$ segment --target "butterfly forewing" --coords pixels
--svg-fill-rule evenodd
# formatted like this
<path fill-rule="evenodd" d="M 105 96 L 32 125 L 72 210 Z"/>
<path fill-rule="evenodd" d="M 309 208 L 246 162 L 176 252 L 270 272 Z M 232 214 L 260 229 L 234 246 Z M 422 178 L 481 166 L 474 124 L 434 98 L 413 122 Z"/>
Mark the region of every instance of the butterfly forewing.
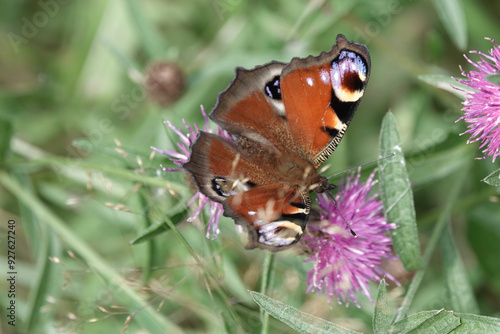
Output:
<path fill-rule="evenodd" d="M 236 145 L 232 142 L 217 135 L 201 132 L 196 141 L 191 148 L 191 153 L 190 160 L 184 166 L 192 175 L 201 192 L 211 199 L 218 202 L 223 202 L 230 196 L 242 191 L 245 191 L 256 185 L 261 185 L 278 182 L 273 173 L 269 173 L 270 169 L 268 163 L 258 163 L 250 159 L 247 155 L 241 154 Z"/>
<path fill-rule="evenodd" d="M 339 35 L 336 43 L 332 50 L 317 57 L 309 57 L 304 59 L 296 58 L 283 70 L 281 77 L 281 91 L 292 135 L 296 140 L 305 159 L 312 162 L 316 169 L 333 153 L 344 134 L 355 112 L 368 81 L 370 69 L 370 59 L 366 47 L 358 44 L 348 42 L 343 35 Z"/>
<path fill-rule="evenodd" d="M 273 62 L 263 66 L 259 66 L 252 70 L 237 68 L 235 78 L 226 90 L 219 95 L 218 102 L 211 114 L 210 117 L 230 134 L 239 137 L 244 137 L 266 146 L 270 150 L 274 150 L 283 153 L 287 151 L 292 138 L 286 119 L 286 113 L 281 98 L 279 79 L 282 71 L 286 64 L 277 62 Z"/>

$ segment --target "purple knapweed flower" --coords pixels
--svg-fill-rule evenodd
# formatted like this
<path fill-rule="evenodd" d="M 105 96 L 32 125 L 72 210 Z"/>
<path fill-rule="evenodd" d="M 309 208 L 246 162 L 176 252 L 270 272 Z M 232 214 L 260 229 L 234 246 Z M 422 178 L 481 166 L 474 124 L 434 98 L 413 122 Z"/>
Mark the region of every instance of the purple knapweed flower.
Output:
<path fill-rule="evenodd" d="M 183 164 L 188 162 L 191 154 L 190 148 L 200 131 L 198 126 L 195 123 L 193 127 L 186 124 L 186 123 L 183 119 L 183 124 L 187 133 L 186 135 L 181 130 L 177 128 L 169 121 L 165 121 L 165 122 L 179 138 L 180 142 L 177 143 L 180 152 L 172 149 L 162 150 L 154 147 L 150 147 L 155 151 L 168 156 L 169 160 L 181 168 L 166 168 L 161 166 L 164 171 L 173 172 L 185 171 L 182 167 Z M 218 225 L 220 217 L 223 212 L 222 204 L 213 201 L 198 191 L 188 202 L 186 206 L 191 206 L 197 199 L 199 203 L 192 215 L 187 220 L 190 222 L 197 218 L 205 206 L 208 205 L 209 209 L 209 218 L 206 235 L 207 238 L 215 239 L 219 232 Z M 209 125 L 209 119 L 202 105 L 201 108 L 201 112 L 204 118 L 205 122 L 202 130 L 209 133 L 213 132 Z M 215 132 L 215 134 L 222 136 L 223 138 L 231 140 L 230 136 L 217 125 Z"/>
<path fill-rule="evenodd" d="M 360 307 L 354 295 L 357 291 L 361 291 L 372 301 L 369 291 L 368 284 L 370 280 L 379 282 L 384 275 L 399 285 L 398 281 L 380 267 L 383 259 L 395 259 L 391 251 L 391 239 L 385 232 L 396 228 L 396 224 L 388 223 L 383 214 L 382 202 L 377 199 L 378 193 L 370 195 L 372 188 L 378 181 L 373 180 L 375 170 L 364 184 L 360 182 L 360 169 L 356 175 L 351 175 L 341 181 L 334 201 L 326 195 L 318 195 L 321 222 L 315 224 L 309 223 L 308 227 L 309 233 L 304 234 L 303 239 L 310 256 L 306 261 L 314 262 L 312 269 L 308 273 L 307 292 L 315 291 L 324 293 L 330 303 L 334 296 L 339 303 L 353 301 L 355 305 Z M 352 235 L 346 221 L 357 234 L 356 238 Z"/>
<path fill-rule="evenodd" d="M 482 57 L 476 64 L 464 55 L 467 61 L 478 70 L 467 73 L 461 68 L 461 74 L 468 79 L 459 79 L 455 78 L 456 81 L 472 89 L 474 91 L 466 91 L 466 99 L 463 103 L 464 115 L 456 121 L 463 120 L 468 124 L 468 130 L 461 134 L 471 133 L 468 143 L 479 141 L 481 142 L 480 148 L 484 155 L 481 159 L 492 156 L 493 163 L 500 154 L 500 86 L 490 81 L 488 76 L 496 74 L 500 76 L 500 47 L 493 39 L 486 38 L 494 43 L 494 47 L 490 50 L 488 55 L 478 51 L 470 51 L 470 53 L 477 53 Z"/>

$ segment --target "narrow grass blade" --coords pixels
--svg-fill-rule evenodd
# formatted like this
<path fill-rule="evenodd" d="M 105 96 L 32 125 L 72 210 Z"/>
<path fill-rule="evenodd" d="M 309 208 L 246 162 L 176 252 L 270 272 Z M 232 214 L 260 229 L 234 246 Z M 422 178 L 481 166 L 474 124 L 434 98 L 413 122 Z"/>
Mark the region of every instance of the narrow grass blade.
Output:
<path fill-rule="evenodd" d="M 57 299 L 62 290 L 61 287 L 63 283 L 62 274 L 57 266 L 49 260 L 49 257 L 60 257 L 61 253 L 61 246 L 59 241 L 52 231 L 42 228 L 44 232 L 39 234 L 40 241 L 37 256 L 37 276 L 33 278 L 30 292 L 30 296 L 28 305 L 25 331 L 29 333 L 35 332 L 41 328 L 46 328 L 47 324 L 54 320 L 55 308 L 48 311 L 43 311 L 42 307 L 47 304 L 47 298 Z"/>
<path fill-rule="evenodd" d="M 134 73 L 140 68 L 136 61 L 117 47 L 112 40 L 102 37 L 102 43 L 116 59 L 118 64 L 120 64 L 129 76 L 132 76 L 136 74 L 141 74 L 139 73 Z M 129 113 L 126 112 L 120 116 L 121 119 Z"/>
<path fill-rule="evenodd" d="M 249 292 L 254 300 L 260 307 L 264 309 L 271 315 L 300 333 L 331 334 L 351 334 L 360 333 L 345 328 L 317 317 L 302 312 L 295 308 L 257 292 L 251 291 Z"/>
<path fill-rule="evenodd" d="M 0 171 L 0 183 L 16 197 L 21 202 L 30 207 L 43 223 L 55 232 L 62 241 L 71 246 L 74 251 L 78 252 L 83 259 L 88 263 L 92 265 L 93 269 L 100 274 L 112 290 L 116 292 L 114 296 L 119 299 L 121 303 L 128 305 L 132 308 L 131 312 L 138 311 L 133 318 L 139 322 L 142 327 L 152 333 L 181 333 L 179 327 L 167 318 L 161 315 L 146 301 L 142 298 L 138 292 L 129 285 L 125 279 L 114 270 L 110 264 L 98 254 L 83 240 L 71 230 L 67 226 L 64 221 L 54 214 L 37 198 L 23 189 L 19 183 L 6 173 Z"/>
<path fill-rule="evenodd" d="M 449 228 L 443 232 L 441 239 L 441 243 L 443 258 L 443 262 L 446 288 L 450 299 L 452 309 L 457 312 L 472 313 L 479 313 L 479 309 L 471 286 L 468 279 L 466 271 L 452 239 Z"/>
<path fill-rule="evenodd" d="M 3 118 L 5 117 L 0 117 L 0 165 L 3 165 L 6 158 L 7 152 L 9 151 L 10 147 L 10 142 L 13 132 L 12 126 L 11 122 L 5 119 Z"/>
<path fill-rule="evenodd" d="M 126 0 L 125 3 L 127 5 L 132 24 L 133 24 L 137 32 L 140 41 L 142 41 L 145 50 L 147 51 L 150 58 L 160 58 L 164 53 L 166 49 L 164 46 L 163 40 L 161 39 L 159 34 L 152 24 L 150 20 L 147 19 L 145 14 L 143 11 L 143 6 L 139 5 L 139 2 L 132 0 Z"/>
<path fill-rule="evenodd" d="M 52 157 L 47 157 L 16 165 L 12 165 L 16 168 L 24 168 L 28 169 L 40 166 L 47 166 L 53 168 L 56 173 L 61 173 L 60 177 L 67 177 L 75 181 L 83 183 L 82 177 L 85 181 L 89 179 L 87 174 L 88 170 L 94 170 L 102 172 L 110 176 L 115 176 L 130 181 L 140 182 L 146 185 L 162 187 L 165 187 L 174 192 L 188 195 L 189 190 L 184 183 L 165 179 L 155 176 L 149 176 L 133 171 L 115 167 L 110 165 L 93 163 L 83 160 L 70 158 Z M 171 173 L 167 177 L 180 179 L 182 178 Z"/>
<path fill-rule="evenodd" d="M 31 281 L 29 299 L 25 313 L 26 315 L 24 332 L 34 332 L 38 328 L 43 328 L 52 321 L 54 320 L 55 309 L 49 309 L 42 312 L 42 307 L 47 304 L 47 300 L 49 296 L 54 299 L 58 298 L 62 290 L 61 287 L 63 283 L 62 275 L 59 268 L 55 264 L 49 260 L 49 257 L 61 257 L 61 248 L 60 243 L 53 232 L 46 228 L 40 221 L 31 208 L 23 203 L 19 202 L 19 208 L 23 231 L 30 249 L 32 257 L 36 259 L 36 266 L 35 275 Z M 31 194 L 35 193 L 31 179 L 25 174 L 15 171 L 14 176 L 24 190 Z"/>
<path fill-rule="evenodd" d="M 44 251 L 45 247 L 40 245 L 44 242 L 44 237 L 46 237 L 44 229 L 38 218 L 29 207 L 20 202 L 18 205 L 21 219 L 23 223 L 22 225 L 23 231 L 27 239 L 31 254 L 34 259 L 39 255 L 39 253 Z M 23 188 L 24 190 L 33 194 L 35 193 L 32 181 L 28 175 L 17 170 L 13 175 Z"/>
<path fill-rule="evenodd" d="M 393 242 L 394 248 L 406 270 L 410 271 L 418 269 L 421 265 L 422 261 L 416 223 L 416 217 L 411 186 L 407 171 L 399 134 L 393 114 L 389 112 L 384 118 L 382 125 L 380 137 L 380 151 L 379 156 L 382 157 L 395 153 L 392 157 L 384 159 L 380 159 L 378 164 L 379 168 L 380 192 L 384 208 L 384 212 L 388 221 L 396 224 L 398 228 L 390 232 Z"/>
<path fill-rule="evenodd" d="M 260 290 L 262 294 L 266 295 L 269 287 L 272 283 L 274 276 L 274 259 L 275 257 L 273 253 L 267 252 L 263 265 L 263 269 L 261 279 L 261 285 Z M 262 308 L 261 307 L 260 313 L 262 324 L 261 334 L 267 334 L 269 331 L 269 313 Z"/>
<path fill-rule="evenodd" d="M 166 217 L 163 217 L 162 220 L 154 222 L 148 227 L 142 231 L 141 231 L 139 235 L 129 242 L 132 245 L 139 244 L 150 240 L 154 238 L 158 235 L 166 232 L 170 230 L 170 225 L 175 225 L 184 219 L 187 215 L 187 211 L 184 211 L 177 214 L 170 218 Z M 169 225 L 163 220 L 169 219 L 170 223 Z"/>

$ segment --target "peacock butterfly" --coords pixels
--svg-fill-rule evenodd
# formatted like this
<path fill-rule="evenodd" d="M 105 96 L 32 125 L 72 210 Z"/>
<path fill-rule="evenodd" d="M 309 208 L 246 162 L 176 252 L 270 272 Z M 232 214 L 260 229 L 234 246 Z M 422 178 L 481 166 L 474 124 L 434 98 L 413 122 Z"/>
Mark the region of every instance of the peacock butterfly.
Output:
<path fill-rule="evenodd" d="M 286 249 L 296 243 L 303 234 L 311 209 L 310 190 L 319 193 L 335 188 L 316 171 L 337 147 L 347 128 L 364 93 L 370 75 L 370 58 L 367 48 L 363 45 L 347 41 L 343 35 L 339 34 L 333 47 L 329 52 L 322 52 L 318 57 L 293 58 L 289 64 L 274 61 L 250 70 L 237 68 L 235 77 L 226 90 L 219 94 L 217 103 L 209 117 L 231 136 L 232 141 L 211 133 L 201 132 L 191 148 L 190 159 L 183 166 L 192 176 L 200 191 L 210 199 L 223 204 L 224 215 L 233 218 L 236 223 L 247 227 L 249 235 L 247 249 L 260 248 L 275 251 Z"/>

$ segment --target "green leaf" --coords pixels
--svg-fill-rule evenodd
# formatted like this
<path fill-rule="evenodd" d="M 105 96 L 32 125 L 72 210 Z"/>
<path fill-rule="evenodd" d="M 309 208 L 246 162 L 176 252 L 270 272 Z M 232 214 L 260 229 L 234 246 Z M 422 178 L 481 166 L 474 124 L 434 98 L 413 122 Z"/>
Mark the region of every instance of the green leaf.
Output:
<path fill-rule="evenodd" d="M 401 333 L 406 333 L 410 330 L 417 327 L 425 321 L 429 319 L 433 316 L 438 312 L 443 310 L 424 311 L 416 313 L 406 317 L 394 323 L 390 328 L 388 333 L 392 334 Z"/>
<path fill-rule="evenodd" d="M 436 314 L 431 317 L 423 322 L 418 326 L 407 333 L 420 333 L 424 334 L 431 333 L 448 333 L 460 325 L 460 319 L 451 311 L 439 310 Z"/>
<path fill-rule="evenodd" d="M 13 132 L 12 126 L 11 122 L 5 119 L 3 118 L 5 117 L 0 117 L 0 163 L 3 163 L 6 159 L 7 152 L 9 151 L 10 146 L 10 142 Z"/>
<path fill-rule="evenodd" d="M 416 223 L 416 218 L 411 185 L 407 172 L 404 156 L 402 151 L 400 137 L 393 114 L 389 112 L 384 118 L 382 125 L 380 137 L 380 158 L 395 153 L 392 157 L 380 159 L 378 164 L 379 168 L 380 192 L 384 208 L 384 212 L 388 221 L 396 224 L 398 228 L 390 232 L 392 239 L 394 248 L 406 270 L 410 271 L 418 269 L 422 263 L 418 233 Z"/>
<path fill-rule="evenodd" d="M 360 333 L 345 328 L 317 317 L 302 312 L 295 308 L 257 292 L 249 291 L 250 294 L 256 303 L 274 317 L 280 321 L 286 324 L 300 333 L 311 334 L 309 333 L 322 334 L 351 334 Z"/>
<path fill-rule="evenodd" d="M 489 317 L 471 314 L 467 314 L 455 313 L 456 316 L 460 317 L 461 325 L 450 333 L 455 334 L 470 334 L 474 333 L 478 334 L 491 333 L 500 333 L 500 319 L 498 318 Z"/>
<path fill-rule="evenodd" d="M 500 169 L 490 174 L 485 178 L 482 181 L 492 186 L 500 186 Z"/>
<path fill-rule="evenodd" d="M 471 88 L 454 80 L 452 76 L 448 75 L 440 74 L 427 74 L 425 75 L 419 75 L 418 78 L 424 82 L 437 88 L 445 90 L 465 100 L 467 92 L 471 92 L 475 91 Z"/>
<path fill-rule="evenodd" d="M 373 330 L 375 334 L 384 334 L 388 333 L 389 328 L 391 324 L 392 314 L 392 310 L 388 303 L 387 294 L 385 278 L 381 280 L 379 285 L 377 298 L 372 322 L 373 326 Z"/>
<path fill-rule="evenodd" d="M 460 318 L 455 315 L 452 311 L 447 311 L 443 310 L 420 312 L 412 315 L 394 324 L 390 329 L 389 333 L 402 333 L 415 334 L 420 333 L 424 334 L 431 333 L 435 333 L 444 334 L 449 333 L 461 325 Z"/>
<path fill-rule="evenodd" d="M 440 313 L 445 313 L 445 315 L 440 315 L 443 322 L 441 325 L 449 322 L 450 327 L 454 325 L 455 321 L 452 317 L 459 320 L 459 325 L 450 331 L 447 332 L 445 328 L 439 331 L 434 331 L 431 333 L 471 334 L 500 333 L 500 319 L 472 314 L 459 313 L 455 313 L 451 311 L 437 310 L 432 311 L 425 311 L 416 313 L 409 316 L 394 324 L 390 329 L 389 333 L 393 334 L 400 333 L 428 333 L 432 331 L 422 331 L 425 329 L 419 326 L 436 317 Z M 435 320 L 439 320 L 437 317 Z"/>
<path fill-rule="evenodd" d="M 491 83 L 495 84 L 496 85 L 500 85 L 500 74 L 490 74 L 492 75 L 488 75 L 484 78 L 487 80 Z"/>
<path fill-rule="evenodd" d="M 433 2 L 437 12 L 441 20 L 451 39 L 459 50 L 464 51 L 467 46 L 467 26 L 463 9 L 462 4 L 460 0 L 434 0 Z"/>
<path fill-rule="evenodd" d="M 446 286 L 452 309 L 457 312 L 475 313 L 479 313 L 479 309 L 471 286 L 467 277 L 467 274 L 450 234 L 450 228 L 444 230 L 441 238 L 441 242 L 443 257 L 443 262 Z"/>

